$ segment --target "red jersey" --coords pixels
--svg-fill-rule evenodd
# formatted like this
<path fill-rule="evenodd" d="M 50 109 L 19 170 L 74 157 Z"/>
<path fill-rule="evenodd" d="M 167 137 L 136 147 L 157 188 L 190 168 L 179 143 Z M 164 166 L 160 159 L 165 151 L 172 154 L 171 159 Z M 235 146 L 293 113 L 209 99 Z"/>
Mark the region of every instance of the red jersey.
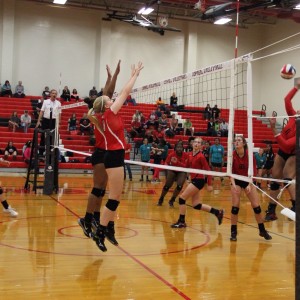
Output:
<path fill-rule="evenodd" d="M 204 155 L 200 152 L 199 152 L 195 154 L 191 153 L 186 153 L 189 155 L 188 158 L 187 166 L 190 168 L 209 171 L 211 170 Z M 190 173 L 191 179 L 198 178 L 205 178 L 205 175 L 202 174 Z M 208 185 L 211 185 L 212 181 L 212 177 L 211 176 L 207 176 L 207 181 Z"/>
<path fill-rule="evenodd" d="M 179 167 L 187 167 L 188 158 L 189 156 L 186 152 L 182 152 L 182 155 L 180 156 L 179 157 L 175 151 L 172 151 L 167 157 L 165 163 L 167 165 Z"/>
<path fill-rule="evenodd" d="M 119 114 L 115 114 L 111 109 L 109 109 L 104 112 L 102 119 L 102 128 L 105 136 L 106 142 L 106 150 L 116 150 L 125 149 L 125 144 L 124 128 L 124 124 L 122 118 Z"/>
<path fill-rule="evenodd" d="M 233 152 L 232 172 L 234 174 L 235 174 L 243 176 L 248 177 L 248 169 L 249 165 L 248 158 L 248 152 L 249 151 L 245 150 L 244 155 L 245 156 L 241 157 L 236 153 L 238 152 L 234 151 Z M 253 168 L 255 171 L 256 167 L 256 162 L 253 156 Z"/>
<path fill-rule="evenodd" d="M 104 133 L 98 130 L 97 126 L 95 126 L 94 132 L 95 136 L 96 144 L 95 142 L 95 147 L 101 149 L 106 149 L 106 142 L 105 138 Z M 102 122 L 102 115 L 96 114 L 98 115 L 95 115 L 100 123 Z"/>
<path fill-rule="evenodd" d="M 281 150 L 288 154 L 293 154 L 295 153 L 296 143 L 296 122 L 295 117 L 290 117 L 288 122 L 281 132 L 276 138 L 277 141 Z M 286 111 L 289 116 L 292 116 L 296 114 L 296 112 L 293 107 L 291 102 L 295 94 L 297 93 L 298 89 L 294 87 L 287 95 L 285 98 L 285 107 Z"/>
<path fill-rule="evenodd" d="M 131 144 L 127 143 L 125 145 L 125 157 L 126 160 L 130 160 L 130 153 L 132 147 Z M 128 149 L 130 151 L 128 152 L 126 152 Z"/>

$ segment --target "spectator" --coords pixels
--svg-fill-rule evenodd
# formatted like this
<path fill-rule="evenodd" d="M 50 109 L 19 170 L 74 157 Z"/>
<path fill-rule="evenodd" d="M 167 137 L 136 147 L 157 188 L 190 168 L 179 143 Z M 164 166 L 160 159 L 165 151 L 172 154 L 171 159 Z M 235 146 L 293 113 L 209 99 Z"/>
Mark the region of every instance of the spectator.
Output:
<path fill-rule="evenodd" d="M 15 132 L 17 127 L 18 129 L 20 125 L 20 120 L 18 116 L 16 111 L 14 111 L 11 116 L 10 120 L 8 122 L 9 129 L 10 129 L 14 132 Z"/>
<path fill-rule="evenodd" d="M 12 141 L 9 141 L 6 148 L 5 147 L 4 154 L 4 159 L 7 160 L 9 156 L 12 156 L 14 161 L 15 160 L 17 159 L 17 150 L 15 146 L 14 146 Z"/>
<path fill-rule="evenodd" d="M 150 129 L 157 129 L 158 125 L 158 121 L 155 114 L 155 111 L 152 111 L 149 116 L 149 118 L 147 122 L 146 123 L 147 128 Z"/>
<path fill-rule="evenodd" d="M 2 84 L 1 96 L 6 97 L 4 96 L 12 97 L 12 93 L 11 86 L 8 80 L 6 80 L 4 84 L 3 86 Z"/>
<path fill-rule="evenodd" d="M 165 103 L 164 102 L 161 98 L 160 96 L 156 101 L 156 105 L 159 106 L 164 106 Z"/>
<path fill-rule="evenodd" d="M 160 165 L 163 160 L 163 158 L 166 158 L 167 156 L 168 148 L 164 139 L 160 139 L 158 145 L 154 143 L 151 149 L 154 161 L 154 164 Z M 154 172 L 152 182 L 160 182 L 159 175 L 160 168 L 154 168 Z M 163 155 L 165 151 L 166 153 L 167 154 Z"/>
<path fill-rule="evenodd" d="M 218 120 L 217 118 L 214 122 L 214 129 L 216 133 L 217 136 L 220 136 L 221 134 L 220 129 L 220 125 Z"/>
<path fill-rule="evenodd" d="M 174 91 L 172 95 L 170 98 L 170 107 L 173 108 L 177 109 L 178 103 L 177 104 L 178 100 L 178 99 Z"/>
<path fill-rule="evenodd" d="M 141 135 L 143 130 L 141 122 L 140 122 L 138 117 L 134 117 L 136 118 L 131 122 L 131 127 L 130 134 L 131 138 L 139 137 Z"/>
<path fill-rule="evenodd" d="M 65 86 L 60 97 L 65 101 L 69 102 L 71 98 L 71 94 L 69 88 L 68 90 L 68 86 Z"/>
<path fill-rule="evenodd" d="M 130 96 L 132 95 L 129 95 L 126 100 L 126 101 L 128 104 L 132 104 L 134 106 L 138 105 L 137 104 L 135 99 Z"/>
<path fill-rule="evenodd" d="M 221 123 L 220 124 L 220 129 L 221 137 L 228 137 L 228 123 L 223 119 Z"/>
<path fill-rule="evenodd" d="M 142 162 L 147 163 L 150 161 L 151 145 L 152 144 L 148 144 L 148 139 L 146 138 L 144 138 L 143 143 L 140 147 L 141 159 Z M 142 166 L 141 172 L 141 176 L 140 181 L 143 181 L 144 179 L 144 173 L 146 176 L 146 181 L 149 182 L 150 182 L 149 178 L 148 177 L 148 171 L 149 167 L 145 166 Z"/>
<path fill-rule="evenodd" d="M 256 176 L 258 177 L 262 177 L 263 169 L 264 166 L 266 162 L 266 155 L 263 148 L 259 148 L 259 152 L 254 153 L 254 155 L 256 162 L 256 166 L 257 172 Z M 261 188 L 261 179 L 257 179 L 256 182 L 255 182 L 258 187 Z"/>
<path fill-rule="evenodd" d="M 29 164 L 31 155 L 31 148 L 32 144 L 31 140 L 30 140 L 26 142 L 23 148 L 23 156 L 25 163 Z"/>
<path fill-rule="evenodd" d="M 205 110 L 204 117 L 206 121 L 207 119 L 207 121 L 211 119 L 212 114 L 212 110 L 210 106 L 210 104 L 207 104 L 206 108 L 205 106 Z"/>
<path fill-rule="evenodd" d="M 31 117 L 28 113 L 28 110 L 26 110 L 25 109 L 24 114 L 21 115 L 21 126 L 24 130 L 24 133 L 27 133 L 28 129 L 29 127 L 30 129 L 31 123 Z"/>
<path fill-rule="evenodd" d="M 166 114 L 162 114 L 161 118 L 159 118 L 158 123 L 158 127 L 161 128 L 162 132 L 163 131 L 168 127 L 169 123 L 168 119 Z"/>
<path fill-rule="evenodd" d="M 74 88 L 72 91 L 71 95 L 71 99 L 75 99 L 75 101 L 78 101 L 79 100 L 79 96 L 77 91 L 78 90 Z"/>
<path fill-rule="evenodd" d="M 209 164 L 210 148 L 210 142 L 208 141 L 204 141 L 204 145 L 202 145 L 202 152 L 208 163 Z"/>
<path fill-rule="evenodd" d="M 44 99 L 44 97 L 45 97 L 47 96 L 42 96 L 42 98 L 37 101 L 39 102 L 35 105 L 34 110 L 34 115 L 35 119 L 38 119 L 38 117 L 42 107 Z"/>
<path fill-rule="evenodd" d="M 45 100 L 50 98 L 50 93 L 51 93 L 49 88 L 47 85 L 42 93 L 43 99 Z"/>
<path fill-rule="evenodd" d="M 183 125 L 184 131 L 184 136 L 189 135 L 193 136 L 194 134 L 194 127 L 192 127 L 192 121 L 191 123 L 190 118 L 187 118 L 184 123 Z"/>
<path fill-rule="evenodd" d="M 97 95 L 98 93 L 95 86 L 93 86 L 93 88 L 89 91 L 89 95 L 90 99 L 94 100 L 95 99 L 96 99 L 98 95 Z M 101 96 L 100 93 L 101 93 L 100 91 L 99 96 Z M 102 89 L 101 90 L 102 92 Z"/>
<path fill-rule="evenodd" d="M 140 122 L 141 122 L 141 112 L 140 114 L 139 110 L 136 110 L 132 117 L 132 121 L 136 120 Z"/>
<path fill-rule="evenodd" d="M 160 107 L 158 106 L 155 111 L 155 113 L 156 119 L 157 119 L 161 118 L 162 114 Z"/>
<path fill-rule="evenodd" d="M 17 87 L 16 85 L 14 97 L 19 98 L 24 98 L 25 96 L 24 90 L 24 86 L 22 85 L 22 81 L 19 81 Z"/>
<path fill-rule="evenodd" d="M 130 160 L 131 145 L 129 142 L 129 140 L 127 136 L 125 136 L 125 143 L 126 141 L 125 148 L 125 160 Z M 129 163 L 124 163 L 124 181 L 126 178 L 126 170 L 127 168 L 128 176 L 129 176 L 129 180 L 132 181 L 132 173 L 131 168 Z"/>
<path fill-rule="evenodd" d="M 97 97 L 99 97 L 103 95 L 104 89 L 105 88 L 100 88 L 102 89 L 98 92 L 100 93 L 97 93 Z M 95 88 L 94 86 L 93 88 Z"/>
<path fill-rule="evenodd" d="M 77 120 L 76 115 L 74 112 L 69 119 L 68 122 L 68 131 L 75 131 L 76 133 L 77 127 Z"/>
<path fill-rule="evenodd" d="M 215 130 L 215 125 L 212 118 L 211 117 L 207 124 L 207 136 L 217 136 L 217 134 Z"/>
<path fill-rule="evenodd" d="M 90 122 L 90 120 L 88 118 L 86 113 L 84 113 L 82 118 L 80 120 L 80 131 L 82 135 L 85 135 L 85 133 L 89 133 L 87 134 L 90 135 L 92 134 L 92 128 Z"/>
<path fill-rule="evenodd" d="M 220 110 L 217 106 L 216 104 L 212 109 L 212 118 L 215 120 L 219 119 L 220 114 Z"/>
<path fill-rule="evenodd" d="M 215 138 L 215 142 L 214 145 L 211 146 L 209 152 L 209 165 L 213 171 L 216 171 L 221 172 L 224 165 L 224 153 L 225 155 L 224 147 L 220 144 L 220 140 L 219 138 Z M 221 177 L 221 181 L 223 181 L 223 177 Z"/>
<path fill-rule="evenodd" d="M 189 137 L 188 141 L 188 145 L 187 146 L 184 150 L 184 152 L 191 152 L 193 150 L 192 143 L 193 145 L 193 140 L 196 138 L 192 136 L 193 137 Z"/>

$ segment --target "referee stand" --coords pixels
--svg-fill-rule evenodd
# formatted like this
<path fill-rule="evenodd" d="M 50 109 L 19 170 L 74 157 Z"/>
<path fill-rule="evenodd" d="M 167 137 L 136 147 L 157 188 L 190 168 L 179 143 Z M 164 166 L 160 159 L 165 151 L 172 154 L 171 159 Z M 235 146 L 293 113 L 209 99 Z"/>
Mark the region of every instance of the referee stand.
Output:
<path fill-rule="evenodd" d="M 55 141 L 55 129 L 52 130 L 48 129 L 44 130 L 37 128 L 34 131 L 30 160 L 27 171 L 27 175 L 25 184 L 24 189 L 28 191 L 30 190 L 30 183 L 32 183 L 32 190 L 36 193 L 38 189 L 43 189 L 43 194 L 50 195 L 58 192 L 58 166 L 59 150 L 50 145 Z M 39 141 L 42 135 L 46 136 L 45 137 L 45 145 L 40 147 Z"/>

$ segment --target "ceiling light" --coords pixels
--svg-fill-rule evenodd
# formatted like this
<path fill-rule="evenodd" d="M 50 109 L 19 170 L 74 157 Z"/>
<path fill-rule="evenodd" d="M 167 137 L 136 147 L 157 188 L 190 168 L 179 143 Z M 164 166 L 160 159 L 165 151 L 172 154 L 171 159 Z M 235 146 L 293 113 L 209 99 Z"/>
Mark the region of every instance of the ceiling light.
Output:
<path fill-rule="evenodd" d="M 150 7 L 144 7 L 138 11 L 138 14 L 147 15 L 149 15 L 152 11 L 153 13 L 154 9 Z"/>
<path fill-rule="evenodd" d="M 68 0 L 53 0 L 53 3 L 56 4 L 60 4 L 64 5 L 67 1 Z"/>
<path fill-rule="evenodd" d="M 232 19 L 224 17 L 219 19 L 218 19 L 213 23 L 217 25 L 222 25 L 226 24 L 231 21 L 232 21 Z"/>
<path fill-rule="evenodd" d="M 294 9 L 300 10 L 300 4 L 299 4 L 297 5 L 296 5 Z"/>

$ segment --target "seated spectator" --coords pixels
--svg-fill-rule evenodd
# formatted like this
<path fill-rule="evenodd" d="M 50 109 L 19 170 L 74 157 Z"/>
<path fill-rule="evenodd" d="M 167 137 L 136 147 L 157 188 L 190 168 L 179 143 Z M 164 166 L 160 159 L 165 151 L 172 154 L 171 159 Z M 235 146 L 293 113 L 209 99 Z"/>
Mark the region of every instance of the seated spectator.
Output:
<path fill-rule="evenodd" d="M 159 118 L 158 123 L 158 127 L 161 128 L 162 132 L 163 131 L 168 127 L 169 123 L 168 119 L 166 114 L 162 114 L 161 118 Z"/>
<path fill-rule="evenodd" d="M 217 135 L 218 136 L 220 136 L 221 135 L 220 130 L 220 125 L 218 120 L 215 120 L 214 124 L 214 128 Z"/>
<path fill-rule="evenodd" d="M 77 120 L 76 115 L 74 112 L 69 119 L 68 122 L 68 131 L 76 131 L 77 129 Z"/>
<path fill-rule="evenodd" d="M 77 90 L 78 89 L 74 89 L 72 90 L 71 99 L 75 99 L 75 101 L 78 101 L 79 100 L 79 96 Z"/>
<path fill-rule="evenodd" d="M 30 160 L 31 152 L 31 148 L 32 144 L 31 140 L 30 140 L 26 142 L 23 148 L 23 156 L 25 163 L 29 164 Z"/>
<path fill-rule="evenodd" d="M 134 119 L 131 123 L 131 126 L 130 135 L 132 139 L 136 137 L 140 137 L 142 135 L 143 129 L 141 122 L 140 122 L 138 117 L 136 117 L 135 120 Z"/>
<path fill-rule="evenodd" d="M 165 103 L 164 102 L 161 98 L 160 96 L 156 101 L 156 105 L 158 106 L 162 106 L 163 104 L 163 107 Z"/>
<path fill-rule="evenodd" d="M 184 131 L 184 136 L 189 135 L 193 136 L 194 134 L 194 126 L 193 128 L 192 123 L 189 118 L 187 118 L 184 123 L 183 125 Z"/>
<path fill-rule="evenodd" d="M 141 122 L 141 112 L 140 114 L 139 110 L 136 110 L 132 117 L 132 121 L 136 120 L 140 122 Z"/>
<path fill-rule="evenodd" d="M 19 98 L 24 98 L 25 96 L 24 90 L 24 86 L 22 85 L 22 81 L 19 81 L 17 87 L 16 85 L 14 97 Z"/>
<path fill-rule="evenodd" d="M 85 135 L 86 132 L 88 135 L 91 135 L 93 132 L 91 124 L 89 119 L 88 118 L 86 113 L 84 113 L 82 119 L 80 119 L 80 131 L 82 135 Z"/>
<path fill-rule="evenodd" d="M 207 121 L 211 119 L 212 114 L 212 110 L 210 106 L 210 104 L 207 104 L 206 108 L 205 106 L 205 110 L 204 117 L 206 121 L 207 119 Z"/>
<path fill-rule="evenodd" d="M 212 118 L 211 117 L 207 124 L 207 135 L 210 136 L 217 136 L 217 132 L 215 130 L 215 125 Z"/>
<path fill-rule="evenodd" d="M 96 99 L 98 95 L 97 95 L 98 93 L 95 86 L 93 86 L 93 87 L 89 92 L 89 96 L 91 100 L 92 98 L 92 100 Z M 100 97 L 103 93 L 103 92 L 101 88 L 102 93 L 100 96 L 101 91 L 99 94 Z"/>
<path fill-rule="evenodd" d="M 38 100 L 38 102 L 34 108 L 35 109 L 34 111 L 34 115 L 35 119 L 38 119 L 43 103 L 43 102 L 45 99 L 43 98 L 47 96 L 45 95 L 43 96 L 42 97 L 42 98 Z"/>
<path fill-rule="evenodd" d="M 42 93 L 43 99 L 46 100 L 44 99 L 49 99 L 50 97 L 50 90 L 48 86 L 47 85 Z"/>
<path fill-rule="evenodd" d="M 148 121 L 147 119 L 146 125 L 148 129 L 157 129 L 158 125 L 158 121 L 155 114 L 155 111 L 152 111 L 149 116 Z"/>
<path fill-rule="evenodd" d="M 159 143 L 160 140 L 164 138 L 164 134 L 161 128 L 159 126 L 157 130 L 152 132 L 154 139 L 155 142 L 158 143 Z"/>
<path fill-rule="evenodd" d="M 221 137 L 228 137 L 228 123 L 223 119 L 220 125 L 220 129 Z"/>
<path fill-rule="evenodd" d="M 158 106 L 155 111 L 154 114 L 155 112 L 156 119 L 157 119 L 161 118 L 162 114 L 160 107 Z"/>
<path fill-rule="evenodd" d="M 16 161 L 17 155 L 17 150 L 15 146 L 14 146 L 12 141 L 9 141 L 6 148 L 5 147 L 4 154 L 4 159 L 7 160 L 9 156 L 12 156 L 14 161 L 15 159 Z"/>
<path fill-rule="evenodd" d="M 1 92 L 1 96 L 6 97 L 4 96 L 12 97 L 12 93 L 11 86 L 8 80 L 6 80 L 4 84 L 2 86 Z"/>
<path fill-rule="evenodd" d="M 22 114 L 20 120 L 21 118 L 21 126 L 24 130 L 24 133 L 27 133 L 28 129 L 29 127 L 30 129 L 31 123 L 31 116 L 29 115 L 27 109 L 26 111 L 25 109 L 24 114 Z"/>
<path fill-rule="evenodd" d="M 171 128 L 172 127 L 175 131 L 177 135 L 180 131 L 178 120 L 179 119 L 177 119 L 175 114 L 172 114 L 172 116 L 169 122 Z"/>
<path fill-rule="evenodd" d="M 9 129 L 11 129 L 14 133 L 18 127 L 19 129 L 20 124 L 20 120 L 18 116 L 16 111 L 14 111 L 11 116 L 10 120 L 8 122 Z"/>
<path fill-rule="evenodd" d="M 216 104 L 212 109 L 212 118 L 215 120 L 219 119 L 220 114 L 220 110 L 217 106 Z"/>
<path fill-rule="evenodd" d="M 70 90 L 69 91 L 68 86 L 65 86 L 60 97 L 65 101 L 69 102 L 71 97 Z"/>
<path fill-rule="evenodd" d="M 131 105 L 136 106 L 137 104 L 134 98 L 131 97 L 131 95 L 129 95 L 126 100 L 127 104 L 133 104 Z"/>
<path fill-rule="evenodd" d="M 99 97 L 103 95 L 103 90 L 105 89 L 101 88 L 101 90 L 97 93 L 97 97 Z M 94 88 L 94 87 L 93 86 L 93 88 Z"/>
<path fill-rule="evenodd" d="M 178 103 L 177 104 L 178 100 L 178 99 L 174 91 L 172 95 L 170 98 L 170 107 L 173 108 L 177 109 Z"/>

